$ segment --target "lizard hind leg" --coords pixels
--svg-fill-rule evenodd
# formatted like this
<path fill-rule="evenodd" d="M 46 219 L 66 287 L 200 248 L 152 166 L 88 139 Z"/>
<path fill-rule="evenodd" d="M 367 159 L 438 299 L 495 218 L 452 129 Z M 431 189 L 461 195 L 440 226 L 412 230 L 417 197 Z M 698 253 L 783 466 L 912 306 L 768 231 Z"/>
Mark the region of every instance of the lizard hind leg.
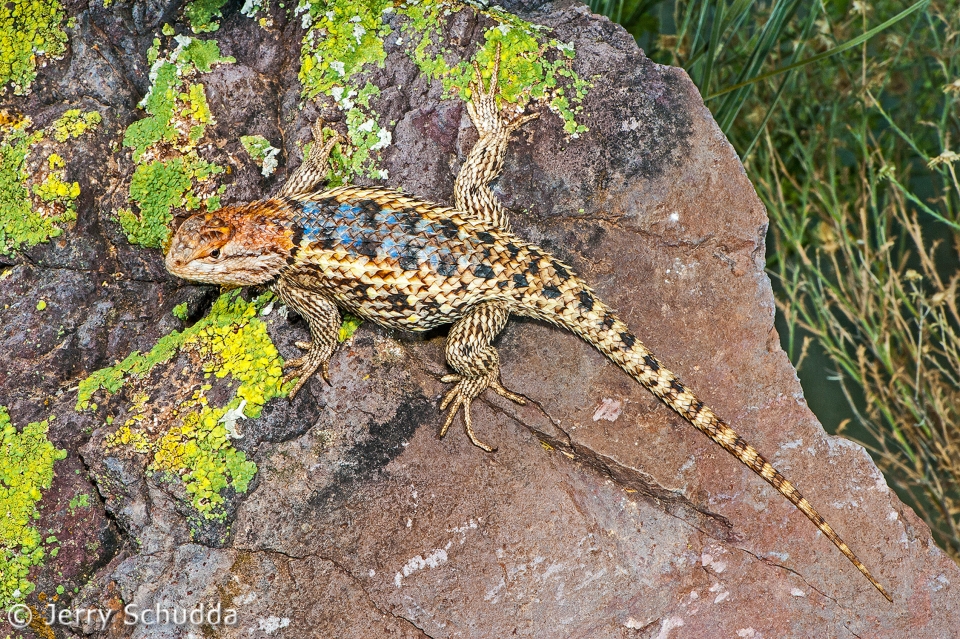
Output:
<path fill-rule="evenodd" d="M 440 405 L 441 412 L 450 408 L 439 434 L 440 438 L 445 435 L 456 414 L 463 408 L 466 432 L 473 444 L 489 452 L 496 449 L 480 441 L 473 432 L 470 410 L 472 401 L 489 388 L 501 395 L 519 404 L 526 404 L 523 397 L 504 388 L 500 380 L 500 362 L 498 353 L 491 343 L 507 323 L 509 312 L 504 304 L 497 302 L 484 302 L 474 307 L 451 328 L 446 345 L 446 356 L 449 364 L 458 373 L 445 376 L 440 381 L 456 383 L 454 387 L 448 391 Z"/>

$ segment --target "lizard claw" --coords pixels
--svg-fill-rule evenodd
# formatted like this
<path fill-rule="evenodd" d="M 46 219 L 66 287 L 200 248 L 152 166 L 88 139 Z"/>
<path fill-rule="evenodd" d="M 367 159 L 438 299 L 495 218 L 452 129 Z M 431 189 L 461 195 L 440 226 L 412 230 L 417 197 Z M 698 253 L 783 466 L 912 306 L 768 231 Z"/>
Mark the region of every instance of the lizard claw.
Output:
<path fill-rule="evenodd" d="M 521 406 L 526 405 L 526 398 L 522 395 L 510 391 L 503 387 L 498 379 L 493 379 L 488 386 L 498 394 L 508 399 Z"/>
<path fill-rule="evenodd" d="M 472 428 L 472 422 L 470 410 L 472 400 L 479 396 L 485 389 L 490 388 L 502 396 L 521 405 L 526 403 L 525 398 L 504 388 L 499 380 L 499 371 L 495 370 L 485 376 L 477 377 L 467 377 L 456 374 L 447 375 L 441 378 L 441 382 L 457 384 L 445 394 L 439 409 L 444 412 L 449 407 L 444 423 L 439 432 L 439 437 L 444 437 L 457 413 L 463 408 L 466 432 L 471 442 L 478 447 L 488 452 L 493 452 L 497 449 L 486 444 L 477 438 Z"/>
<path fill-rule="evenodd" d="M 335 130 L 331 130 L 332 136 L 324 142 L 324 120 L 318 117 L 315 121 L 311 128 L 311 133 L 314 140 L 315 148 L 311 150 L 310 157 L 310 162 L 316 166 L 328 166 L 330 155 L 334 146 L 338 143 L 343 141 L 342 135 Z"/>
<path fill-rule="evenodd" d="M 494 133 L 501 130 L 505 130 L 509 133 L 517 129 L 525 123 L 539 117 L 539 112 L 522 116 L 522 109 L 518 109 L 516 105 L 499 109 L 496 104 L 501 48 L 498 42 L 489 88 L 485 88 L 483 78 L 479 65 L 475 60 L 473 64 L 476 78 L 469 86 L 471 93 L 471 100 L 467 102 L 467 109 L 471 120 L 479 133 Z"/>
<path fill-rule="evenodd" d="M 330 381 L 328 366 L 328 360 L 324 359 L 321 352 L 312 350 L 302 357 L 286 361 L 283 365 L 283 369 L 290 369 L 281 382 L 281 387 L 294 379 L 299 378 L 298 382 L 289 394 L 289 398 L 292 400 L 313 374 L 319 370 L 320 376 L 326 381 L 328 385 L 332 385 Z M 302 341 L 296 344 L 301 347 Z M 311 347 L 307 343 L 307 348 Z"/>

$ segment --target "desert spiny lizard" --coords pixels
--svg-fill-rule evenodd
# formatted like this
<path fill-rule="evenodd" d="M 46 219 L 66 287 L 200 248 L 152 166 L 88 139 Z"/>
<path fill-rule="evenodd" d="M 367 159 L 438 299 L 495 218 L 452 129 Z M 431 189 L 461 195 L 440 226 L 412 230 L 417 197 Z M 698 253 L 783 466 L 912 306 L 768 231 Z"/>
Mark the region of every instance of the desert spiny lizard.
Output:
<path fill-rule="evenodd" d="M 390 189 L 347 186 L 323 190 L 329 155 L 339 135 L 324 141 L 321 122 L 314 126 L 315 143 L 308 157 L 274 198 L 190 216 L 176 232 L 165 260 L 169 272 L 189 280 L 232 286 L 269 284 L 281 300 L 308 320 L 312 341 L 297 343 L 307 354 L 285 364 L 288 379 L 299 378 L 292 397 L 317 370 L 326 379 L 329 360 L 336 347 L 342 309 L 386 327 L 408 331 L 422 331 L 452 323 L 445 349 L 447 362 L 456 372 L 441 379 L 454 384 L 440 404 L 441 410 L 449 409 L 439 433 L 442 437 L 461 408 L 470 441 L 486 451 L 493 450 L 474 436 L 470 414 L 471 402 L 489 388 L 514 402 L 524 404 L 524 398 L 502 387 L 498 352 L 491 344 L 512 315 L 531 317 L 568 329 L 590 343 L 679 414 L 774 487 L 811 520 L 888 600 L 893 600 L 865 566 L 794 486 L 671 373 L 568 265 L 509 231 L 507 213 L 487 185 L 500 174 L 510 134 L 535 116 L 496 106 L 498 66 L 495 62 L 489 89 L 485 89 L 479 68 L 467 109 L 480 136 L 456 178 L 454 208 L 428 203 Z"/>

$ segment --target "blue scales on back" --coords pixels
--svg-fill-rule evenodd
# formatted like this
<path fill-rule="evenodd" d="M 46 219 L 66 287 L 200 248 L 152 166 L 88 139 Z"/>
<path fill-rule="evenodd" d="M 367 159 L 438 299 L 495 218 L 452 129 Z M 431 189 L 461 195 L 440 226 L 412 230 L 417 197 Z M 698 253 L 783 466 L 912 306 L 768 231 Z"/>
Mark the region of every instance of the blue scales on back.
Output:
<path fill-rule="evenodd" d="M 419 271 L 424 265 L 441 277 L 454 276 L 459 269 L 479 265 L 483 256 L 483 247 L 476 237 L 464 231 L 451 218 L 431 219 L 423 215 L 413 207 L 389 208 L 369 199 L 348 201 L 332 199 L 300 202 L 294 218 L 295 232 L 300 231 L 300 238 L 294 237 L 294 244 L 301 244 L 301 239 L 318 248 L 329 251 L 342 250 L 351 258 L 365 256 L 380 263 L 394 262 L 401 270 Z"/>
<path fill-rule="evenodd" d="M 289 201 L 294 211 L 291 222 L 293 255 L 310 254 L 310 259 L 297 261 L 308 266 L 297 276 L 300 284 L 331 295 L 351 311 L 406 330 L 425 330 L 454 320 L 473 304 L 493 297 L 515 299 L 513 288 L 528 285 L 523 277 L 508 279 L 507 285 L 497 277 L 511 257 L 516 259 L 520 250 L 498 231 L 457 211 L 421 202 L 394 191 L 365 191 L 362 195 L 355 193 L 355 188 L 344 188 Z"/>

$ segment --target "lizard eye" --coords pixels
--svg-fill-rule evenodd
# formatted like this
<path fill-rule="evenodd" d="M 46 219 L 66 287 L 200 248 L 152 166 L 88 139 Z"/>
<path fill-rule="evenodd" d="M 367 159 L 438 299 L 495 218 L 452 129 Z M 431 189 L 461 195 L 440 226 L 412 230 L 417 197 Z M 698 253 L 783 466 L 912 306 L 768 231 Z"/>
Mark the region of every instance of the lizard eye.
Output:
<path fill-rule="evenodd" d="M 221 253 L 219 249 L 213 249 L 215 250 L 211 251 L 209 255 L 214 259 L 218 259 L 219 258 Z"/>

